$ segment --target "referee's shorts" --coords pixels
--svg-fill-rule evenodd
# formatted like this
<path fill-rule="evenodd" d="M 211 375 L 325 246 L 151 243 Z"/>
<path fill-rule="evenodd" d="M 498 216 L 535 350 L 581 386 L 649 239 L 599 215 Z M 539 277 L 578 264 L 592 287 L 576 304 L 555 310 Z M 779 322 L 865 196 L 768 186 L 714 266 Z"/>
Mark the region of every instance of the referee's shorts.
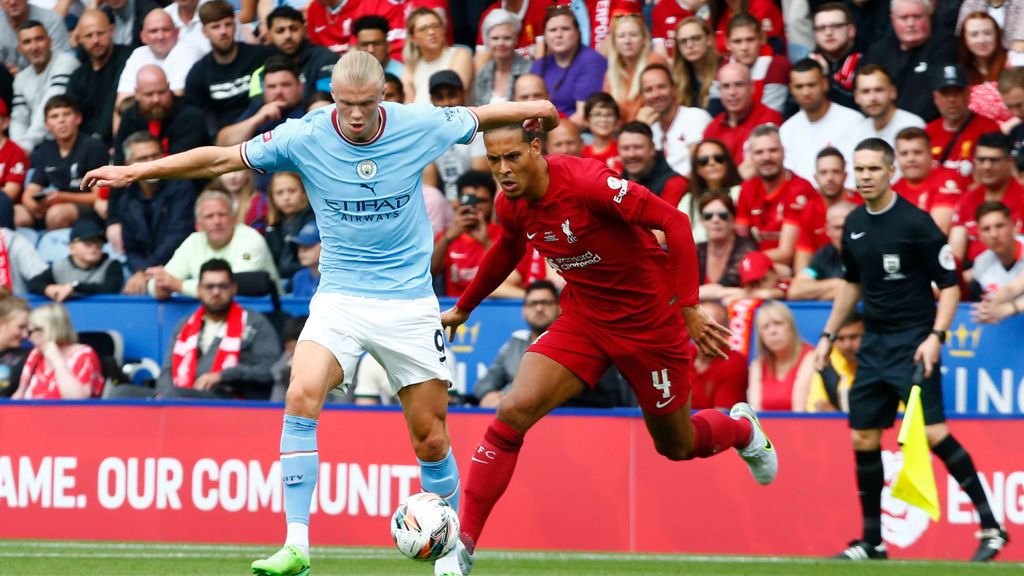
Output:
<path fill-rule="evenodd" d="M 909 398 L 915 368 L 913 358 L 918 346 L 930 335 L 930 327 L 885 333 L 865 332 L 857 356 L 858 364 L 854 383 L 849 393 L 849 427 L 855 430 L 883 429 L 892 427 L 901 401 L 906 402 Z M 930 377 L 924 379 L 921 384 L 921 399 L 926 425 L 945 422 L 940 365 L 935 363 Z"/>

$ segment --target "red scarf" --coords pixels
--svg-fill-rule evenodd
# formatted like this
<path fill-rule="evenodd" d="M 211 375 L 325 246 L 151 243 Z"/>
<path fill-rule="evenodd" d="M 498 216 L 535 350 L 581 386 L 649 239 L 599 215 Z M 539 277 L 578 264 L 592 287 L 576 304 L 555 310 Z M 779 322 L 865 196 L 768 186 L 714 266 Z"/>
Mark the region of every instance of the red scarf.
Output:
<path fill-rule="evenodd" d="M 200 307 L 187 321 L 177 339 L 173 349 L 172 372 L 173 383 L 177 387 L 192 388 L 195 380 L 198 355 L 197 354 L 199 339 L 206 308 Z M 212 368 L 212 373 L 218 373 L 225 369 L 238 365 L 243 332 L 247 315 L 244 309 L 234 301 L 227 315 L 225 336 L 221 339 Z"/>
<path fill-rule="evenodd" d="M 10 261 L 6 244 L 3 237 L 2 233 L 0 233 L 0 285 L 7 289 L 8 293 L 13 293 L 12 277 L 10 265 Z"/>
<path fill-rule="evenodd" d="M 764 301 L 760 299 L 750 298 L 741 298 L 728 306 L 729 328 L 733 334 L 729 340 L 730 346 L 746 358 L 749 354 L 752 336 L 754 331 L 756 312 Z"/>

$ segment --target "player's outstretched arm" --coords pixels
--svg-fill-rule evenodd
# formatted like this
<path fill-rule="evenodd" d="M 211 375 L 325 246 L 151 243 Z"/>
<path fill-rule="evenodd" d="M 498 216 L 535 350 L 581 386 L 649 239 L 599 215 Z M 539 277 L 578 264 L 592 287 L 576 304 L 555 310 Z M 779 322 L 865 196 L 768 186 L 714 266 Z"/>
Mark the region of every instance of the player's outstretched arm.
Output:
<path fill-rule="evenodd" d="M 86 190 L 94 186 L 122 188 L 138 180 L 151 179 L 187 179 L 210 178 L 245 168 L 238 145 L 228 147 L 206 146 L 197 148 L 149 162 L 136 163 L 129 166 L 103 166 L 88 172 L 82 180 L 81 189 Z"/>
<path fill-rule="evenodd" d="M 832 340 L 825 334 L 835 334 L 844 321 L 853 311 L 860 297 L 861 288 L 859 284 L 843 281 L 834 301 L 831 313 L 823 329 L 823 333 L 819 339 L 815 353 L 815 366 L 818 371 L 822 370 L 827 366 L 832 346 Z"/>
<path fill-rule="evenodd" d="M 558 126 L 559 120 L 557 108 L 550 101 L 544 100 L 524 102 L 509 102 L 497 104 L 491 104 L 470 108 L 479 119 L 479 131 L 485 131 L 515 123 L 522 122 L 527 130 L 539 130 L 549 131 Z"/>

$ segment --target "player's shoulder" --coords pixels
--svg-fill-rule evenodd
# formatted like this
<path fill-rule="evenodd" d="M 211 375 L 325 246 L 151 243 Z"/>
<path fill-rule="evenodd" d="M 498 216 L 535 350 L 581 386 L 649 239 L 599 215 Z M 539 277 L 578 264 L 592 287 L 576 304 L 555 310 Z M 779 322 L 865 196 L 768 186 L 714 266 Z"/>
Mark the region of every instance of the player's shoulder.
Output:
<path fill-rule="evenodd" d="M 596 159 L 556 154 L 544 156 L 548 166 L 549 174 L 556 177 L 562 177 L 576 181 L 600 179 L 604 180 L 606 176 L 614 174 L 606 164 Z"/>

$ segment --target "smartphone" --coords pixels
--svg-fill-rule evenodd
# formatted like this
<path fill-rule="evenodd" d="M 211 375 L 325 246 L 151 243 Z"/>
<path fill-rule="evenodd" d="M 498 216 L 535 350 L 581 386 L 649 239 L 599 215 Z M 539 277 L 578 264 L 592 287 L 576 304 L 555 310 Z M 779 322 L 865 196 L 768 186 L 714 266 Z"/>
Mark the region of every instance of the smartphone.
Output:
<path fill-rule="evenodd" d="M 475 208 L 477 205 L 477 196 L 474 194 L 461 194 L 459 197 L 459 202 L 461 206 L 467 206 Z"/>

